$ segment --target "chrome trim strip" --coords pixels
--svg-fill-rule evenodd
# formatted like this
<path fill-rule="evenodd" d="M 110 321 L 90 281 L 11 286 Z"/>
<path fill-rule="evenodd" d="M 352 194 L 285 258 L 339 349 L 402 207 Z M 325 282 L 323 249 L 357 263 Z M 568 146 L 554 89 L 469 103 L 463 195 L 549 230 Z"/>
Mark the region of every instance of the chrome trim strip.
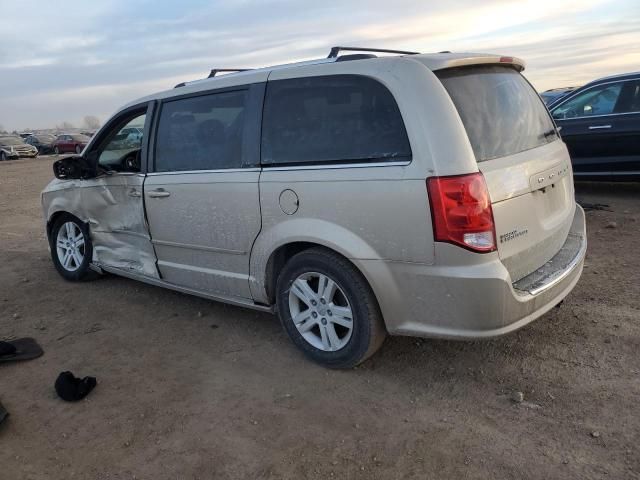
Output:
<path fill-rule="evenodd" d="M 192 289 L 169 283 L 161 279 L 141 275 L 113 267 L 98 264 L 94 266 L 110 273 L 146 283 L 152 285 L 166 288 L 183 293 L 189 294 L 216 301 L 248 308 L 265 312 L 274 313 L 274 308 L 271 306 L 255 304 L 251 299 L 246 299 L 239 297 L 234 297 L 219 295 Z"/>
<path fill-rule="evenodd" d="M 248 252 L 243 251 L 213 247 L 180 243 L 167 241 L 157 240 L 153 239 L 152 244 L 156 245 L 189 249 L 205 251 L 212 252 L 223 253 L 235 255 L 244 255 Z"/>
<path fill-rule="evenodd" d="M 535 296 L 547 290 L 552 288 L 571 274 L 581 261 L 585 258 L 587 247 L 586 237 L 582 236 L 582 244 L 576 255 L 566 268 L 555 275 L 548 278 L 548 282 L 536 288 L 531 289 L 523 292 Z"/>
<path fill-rule="evenodd" d="M 398 161 L 396 162 L 383 162 L 367 163 L 333 164 L 328 164 L 324 165 L 320 164 L 292 166 L 268 166 L 263 168 L 263 171 L 277 171 L 300 170 L 316 170 L 335 169 L 358 168 L 384 167 L 395 166 L 406 166 L 410 165 L 411 161 Z"/>
<path fill-rule="evenodd" d="M 146 175 L 150 177 L 153 176 L 169 175 L 192 174 L 198 174 L 221 173 L 227 173 L 250 172 L 259 172 L 260 168 L 255 167 L 253 168 L 245 168 L 223 169 L 201 170 L 176 171 L 164 172 L 151 172 Z"/>

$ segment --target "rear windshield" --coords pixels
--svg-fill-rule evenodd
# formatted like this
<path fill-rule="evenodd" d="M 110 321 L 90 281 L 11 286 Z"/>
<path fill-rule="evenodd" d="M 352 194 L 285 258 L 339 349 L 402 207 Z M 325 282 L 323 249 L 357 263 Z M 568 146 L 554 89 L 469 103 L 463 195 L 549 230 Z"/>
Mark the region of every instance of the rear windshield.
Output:
<path fill-rule="evenodd" d="M 555 128 L 548 112 L 538 94 L 520 73 L 509 67 L 495 66 L 476 66 L 444 70 L 436 72 L 452 99 L 461 117 L 478 162 L 511 155 L 543 145 L 557 139 Z"/>

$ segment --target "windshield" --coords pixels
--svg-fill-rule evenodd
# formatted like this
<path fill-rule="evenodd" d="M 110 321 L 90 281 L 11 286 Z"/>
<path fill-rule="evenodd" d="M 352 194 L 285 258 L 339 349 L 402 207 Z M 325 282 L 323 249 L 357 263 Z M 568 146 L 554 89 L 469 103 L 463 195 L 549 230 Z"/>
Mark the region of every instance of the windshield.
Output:
<path fill-rule="evenodd" d="M 0 137 L 0 144 L 3 145 L 23 145 L 24 141 L 20 138 L 16 137 Z"/>
<path fill-rule="evenodd" d="M 511 155 L 540 146 L 555 140 L 557 136 L 554 125 L 544 104 L 534 89 L 521 74 L 512 68 L 500 66 L 475 66 L 450 69 L 435 72 L 442 82 L 452 99 L 460 115 L 478 162 Z"/>
<path fill-rule="evenodd" d="M 48 142 L 52 142 L 54 141 L 56 137 L 52 135 L 47 135 L 43 136 L 35 136 L 35 139 L 39 142 L 45 143 Z"/>

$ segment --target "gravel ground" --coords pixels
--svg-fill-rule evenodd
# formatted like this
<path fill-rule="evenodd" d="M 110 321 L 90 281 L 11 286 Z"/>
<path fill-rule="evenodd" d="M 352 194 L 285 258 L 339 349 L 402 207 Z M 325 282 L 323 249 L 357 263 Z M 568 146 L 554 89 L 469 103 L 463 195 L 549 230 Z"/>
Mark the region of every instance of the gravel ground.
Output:
<path fill-rule="evenodd" d="M 498 479 L 640 479 L 640 256 L 635 242 L 640 238 L 640 184 L 578 184 L 577 195 L 582 202 L 608 204 L 610 210 L 588 211 L 589 251 L 583 278 L 563 304 L 527 327 L 503 338 L 481 342 L 455 342 L 392 337 L 372 360 L 351 371 L 328 371 L 307 361 L 290 344 L 275 317 L 212 302 L 111 276 L 80 284 L 66 283 L 55 271 L 48 256 L 38 195 L 51 176 L 51 157 L 0 163 L 0 339 L 33 336 L 42 344 L 46 355 L 34 361 L 0 365 L 0 399 L 12 416 L 0 427 L 0 479 L 223 479 L 227 478 Z M 98 377 L 98 385 L 87 399 L 73 405 L 57 399 L 52 384 L 62 370 Z"/>

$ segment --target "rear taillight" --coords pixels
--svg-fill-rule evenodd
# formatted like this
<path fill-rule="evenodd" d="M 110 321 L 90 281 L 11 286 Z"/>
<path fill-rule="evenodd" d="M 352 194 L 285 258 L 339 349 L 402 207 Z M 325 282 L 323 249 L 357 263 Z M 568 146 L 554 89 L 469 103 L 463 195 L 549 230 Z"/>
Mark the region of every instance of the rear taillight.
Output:
<path fill-rule="evenodd" d="M 435 241 L 457 244 L 472 251 L 483 253 L 494 251 L 496 247 L 494 222 L 490 199 L 483 175 L 479 173 L 455 176 L 434 177 L 427 179 L 427 187 L 431 209 Z"/>

